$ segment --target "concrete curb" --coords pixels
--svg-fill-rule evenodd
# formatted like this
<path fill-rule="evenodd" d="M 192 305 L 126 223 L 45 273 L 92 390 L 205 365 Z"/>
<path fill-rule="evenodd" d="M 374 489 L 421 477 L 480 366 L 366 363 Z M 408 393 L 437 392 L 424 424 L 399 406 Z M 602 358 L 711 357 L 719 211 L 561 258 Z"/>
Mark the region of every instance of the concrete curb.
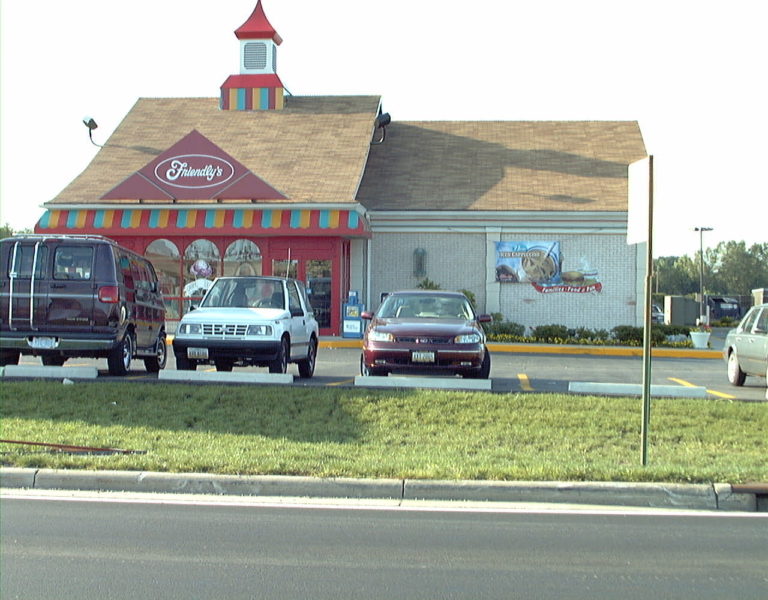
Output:
<path fill-rule="evenodd" d="M 639 384 L 613 383 L 589 382 L 569 382 L 569 386 L 568 391 L 574 393 L 596 394 L 630 396 L 640 396 L 643 392 L 643 386 Z M 650 385 L 650 395 L 658 397 L 674 397 L 707 398 L 707 390 L 705 387 L 693 386 Z"/>
<path fill-rule="evenodd" d="M 622 483 L 618 482 L 508 482 L 486 481 L 447 481 L 384 479 L 327 478 L 280 476 L 243 476 L 196 473 L 171 473 L 112 471 L 95 471 L 13 468 L 0 468 L 0 486 L 4 488 L 51 490 L 114 491 L 157 493 L 207 494 L 258 497 L 337 498 L 365 500 L 484 502 L 577 504 L 754 512 L 768 509 L 764 504 L 758 504 L 761 490 L 759 486 L 743 491 L 729 484 Z"/>
<path fill-rule="evenodd" d="M 8 365 L 3 368 L 2 377 L 7 378 L 15 377 L 28 378 L 78 379 L 96 379 L 98 376 L 98 371 L 96 367 L 79 367 L 20 365 Z"/>

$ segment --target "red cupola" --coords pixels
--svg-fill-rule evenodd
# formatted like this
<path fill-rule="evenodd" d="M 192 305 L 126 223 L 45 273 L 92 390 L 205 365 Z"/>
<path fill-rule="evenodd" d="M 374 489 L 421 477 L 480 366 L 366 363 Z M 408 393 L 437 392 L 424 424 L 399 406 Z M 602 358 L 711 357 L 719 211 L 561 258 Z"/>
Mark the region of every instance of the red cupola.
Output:
<path fill-rule="evenodd" d="M 228 77 L 221 87 L 220 108 L 224 110 L 266 110 L 283 108 L 284 98 L 284 88 L 276 72 L 276 50 L 282 39 L 270 23 L 265 14 L 260 0 L 258 0 L 255 8 L 250 17 L 234 32 L 240 42 L 240 73 Z"/>

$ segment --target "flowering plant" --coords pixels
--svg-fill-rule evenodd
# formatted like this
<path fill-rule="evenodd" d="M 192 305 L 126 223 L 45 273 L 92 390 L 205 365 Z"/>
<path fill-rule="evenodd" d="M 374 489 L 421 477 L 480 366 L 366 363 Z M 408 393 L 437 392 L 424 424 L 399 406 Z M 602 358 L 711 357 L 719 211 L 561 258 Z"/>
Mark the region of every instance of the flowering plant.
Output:
<path fill-rule="evenodd" d="M 701 324 L 703 325 L 698 325 L 691 328 L 690 331 L 693 332 L 704 332 L 711 333 L 712 329 L 710 325 Z"/>

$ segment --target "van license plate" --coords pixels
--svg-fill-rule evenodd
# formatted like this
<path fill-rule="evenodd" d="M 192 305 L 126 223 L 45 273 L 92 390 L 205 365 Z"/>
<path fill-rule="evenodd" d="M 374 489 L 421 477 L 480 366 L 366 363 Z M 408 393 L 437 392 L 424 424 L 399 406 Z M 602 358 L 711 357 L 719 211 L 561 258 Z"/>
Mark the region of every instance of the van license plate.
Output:
<path fill-rule="evenodd" d="M 188 358 L 193 359 L 208 359 L 208 348 L 200 348 L 188 347 L 187 352 Z"/>
<path fill-rule="evenodd" d="M 422 363 L 435 363 L 435 352 L 415 351 L 412 354 L 412 361 Z"/>
<path fill-rule="evenodd" d="M 33 337 L 29 343 L 30 347 L 36 349 L 52 349 L 57 347 L 58 343 L 57 338 L 51 337 Z"/>

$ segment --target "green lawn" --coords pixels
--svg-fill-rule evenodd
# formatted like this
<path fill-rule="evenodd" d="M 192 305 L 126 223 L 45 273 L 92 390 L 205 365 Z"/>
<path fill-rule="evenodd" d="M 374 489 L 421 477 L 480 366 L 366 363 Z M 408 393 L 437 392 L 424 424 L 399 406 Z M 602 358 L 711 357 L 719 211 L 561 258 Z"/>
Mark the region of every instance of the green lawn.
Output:
<path fill-rule="evenodd" d="M 462 479 L 723 482 L 768 481 L 768 404 L 695 399 L 652 399 L 648 467 L 640 466 L 641 400 L 552 394 L 501 394 L 436 391 L 394 391 L 339 388 L 155 384 L 134 382 L 110 383 L 0 382 L 1 439 L 142 450 L 145 454 L 117 455 L 74 454 L 6 443 L 0 444 L 4 466 L 138 470 L 240 474 L 288 474 L 322 476 Z"/>

